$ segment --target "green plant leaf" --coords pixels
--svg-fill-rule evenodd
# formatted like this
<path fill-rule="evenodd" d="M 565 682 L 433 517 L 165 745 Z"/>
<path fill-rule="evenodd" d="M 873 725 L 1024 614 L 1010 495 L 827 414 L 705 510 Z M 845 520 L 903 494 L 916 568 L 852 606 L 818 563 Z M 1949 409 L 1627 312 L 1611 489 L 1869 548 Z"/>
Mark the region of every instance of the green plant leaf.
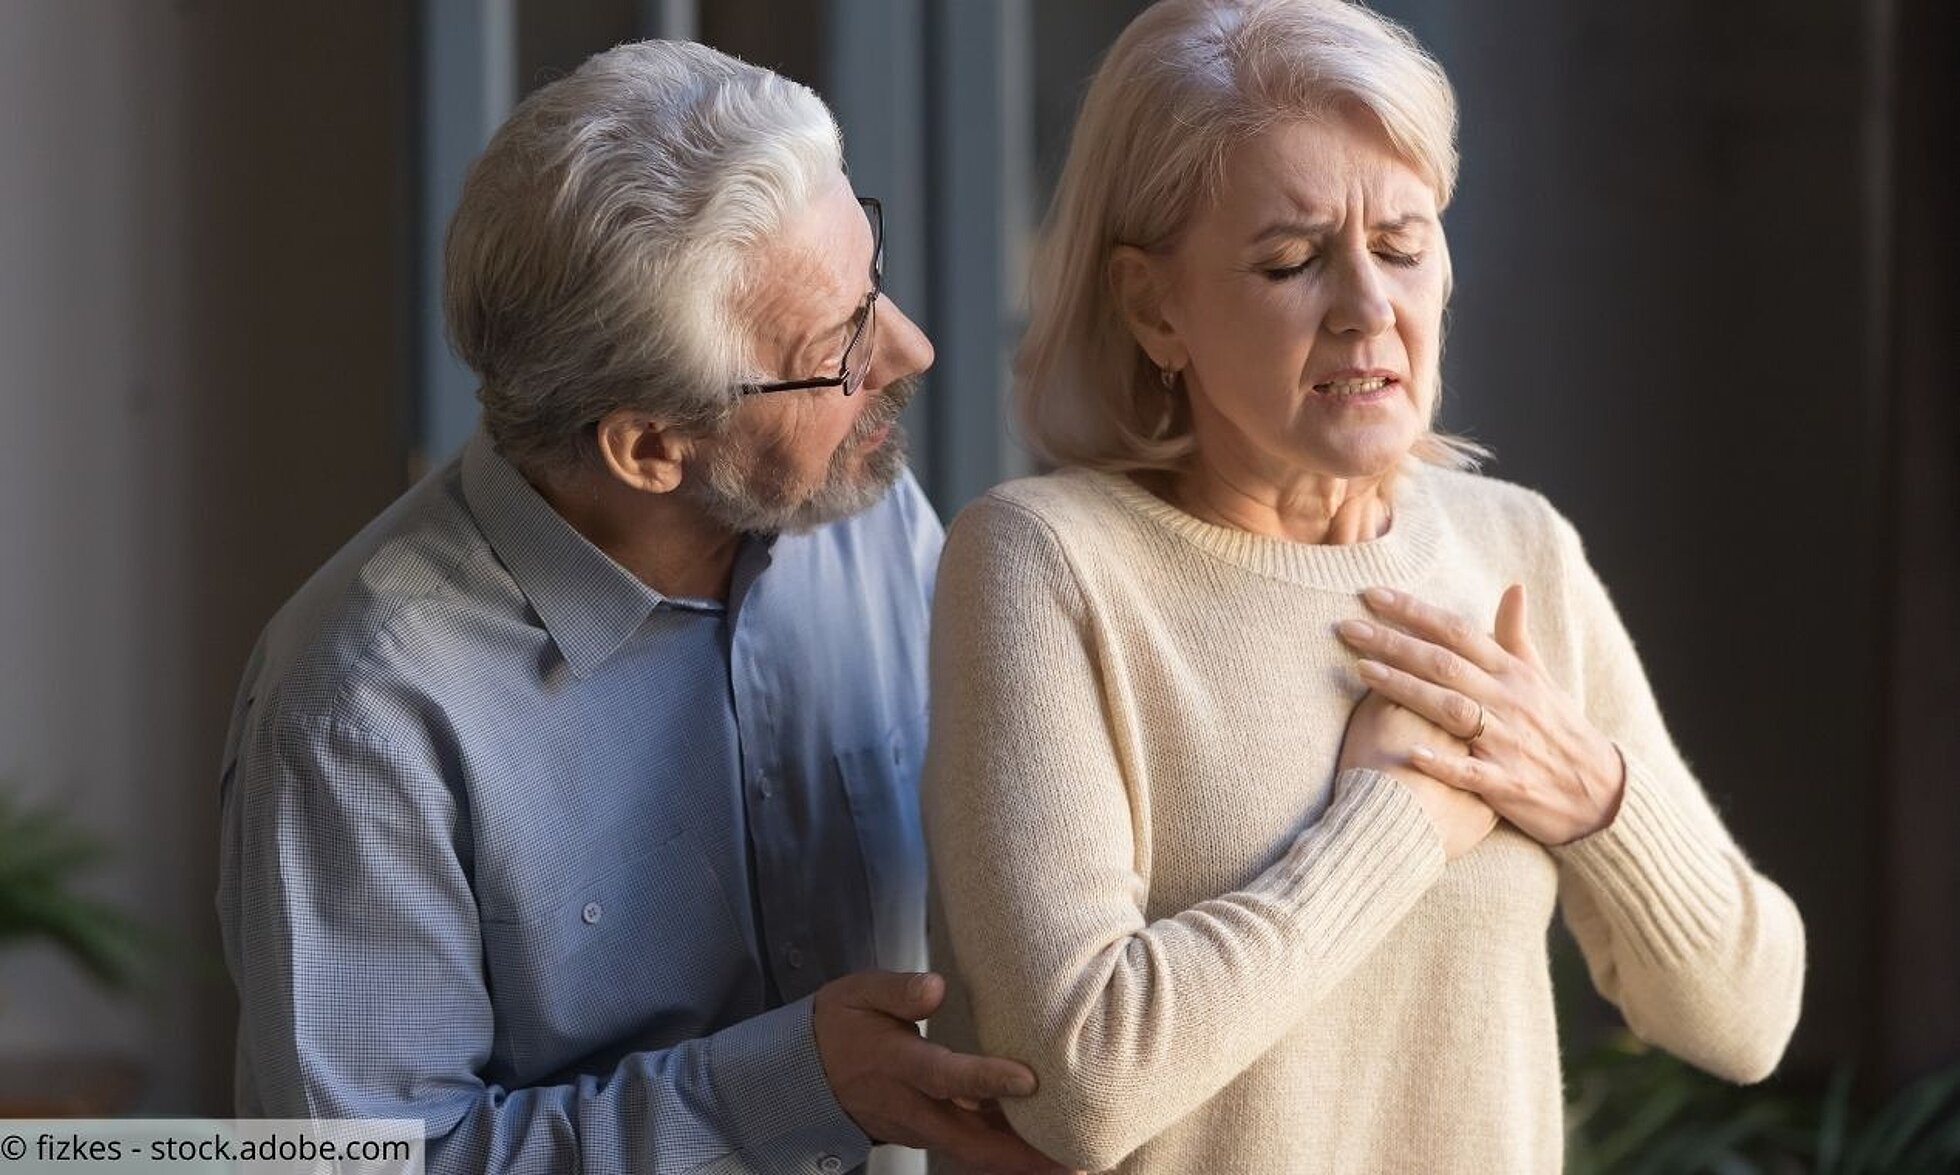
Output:
<path fill-rule="evenodd" d="M 1940 1172 L 1949 1175 L 1960 1168 L 1960 1106 L 1941 1122 L 1926 1132 L 1901 1161 L 1901 1170 L 1909 1175 L 1933 1175 Z"/>
<path fill-rule="evenodd" d="M 37 887 L 11 893 L 0 917 L 0 937 L 43 938 L 56 944 L 99 980 L 112 987 L 125 986 L 132 970 L 141 936 L 134 923 L 115 910 L 100 903 L 51 888 Z"/>
<path fill-rule="evenodd" d="M 50 942 L 98 980 L 112 987 L 126 986 L 148 938 L 136 923 L 108 904 L 74 892 L 74 878 L 106 859 L 106 847 L 52 807 L 24 805 L 12 789 L 0 786 L 0 943 L 39 940 Z"/>
<path fill-rule="evenodd" d="M 1830 1175 L 1837 1171 L 1843 1157 L 1848 1128 L 1854 1068 L 1848 1065 L 1839 1065 L 1834 1070 L 1825 1097 L 1816 1140 L 1815 1161 L 1818 1175 Z"/>
<path fill-rule="evenodd" d="M 1745 1159 L 1740 1148 L 1759 1140 L 1765 1130 L 1790 1116 L 1790 1108 L 1778 1101 L 1765 1100 L 1748 1104 L 1732 1115 L 1715 1115 L 1669 1137 L 1665 1145 L 1655 1148 L 1643 1162 L 1628 1171 L 1642 1175 L 1682 1175 L 1689 1172 L 1743 1170 L 1755 1175 L 1761 1168 Z"/>
<path fill-rule="evenodd" d="M 1617 1170 L 1631 1157 L 1652 1146 L 1687 1105 L 1693 1096 L 1692 1091 L 1684 1082 L 1662 1086 L 1636 1108 L 1625 1123 L 1610 1134 L 1600 1143 L 1595 1155 L 1596 1160 L 1605 1170 Z"/>
<path fill-rule="evenodd" d="M 1874 1172 L 1889 1175 L 1897 1169 L 1905 1153 L 1920 1132 L 1934 1122 L 1943 1109 L 1950 1115 L 1960 1111 L 1953 1103 L 1956 1092 L 1960 1092 L 1960 1066 L 1928 1075 L 1909 1086 L 1879 1110 L 1851 1150 L 1846 1165 L 1848 1172 Z"/>
<path fill-rule="evenodd" d="M 1622 1034 L 1606 1041 L 1568 1064 L 1567 1175 L 1679 1175 L 1700 1171 L 1772 1175 L 1953 1175 L 1960 1170 L 1960 1063 L 1922 1079 L 1864 1115 L 1859 1113 L 1854 1069 L 1839 1065 L 1820 1089 L 1778 1078 L 1749 1088 L 1729 1085 Z"/>

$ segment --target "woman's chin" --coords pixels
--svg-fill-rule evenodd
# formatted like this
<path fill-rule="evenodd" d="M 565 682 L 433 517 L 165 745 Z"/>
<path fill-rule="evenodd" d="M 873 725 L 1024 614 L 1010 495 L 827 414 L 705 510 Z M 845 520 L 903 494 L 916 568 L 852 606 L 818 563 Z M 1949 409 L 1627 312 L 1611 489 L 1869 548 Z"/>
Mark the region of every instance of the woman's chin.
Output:
<path fill-rule="evenodd" d="M 1379 479 L 1394 473 L 1409 457 L 1417 437 L 1412 435 L 1327 438 L 1328 443 L 1317 446 L 1308 463 L 1315 471 L 1351 480 Z"/>

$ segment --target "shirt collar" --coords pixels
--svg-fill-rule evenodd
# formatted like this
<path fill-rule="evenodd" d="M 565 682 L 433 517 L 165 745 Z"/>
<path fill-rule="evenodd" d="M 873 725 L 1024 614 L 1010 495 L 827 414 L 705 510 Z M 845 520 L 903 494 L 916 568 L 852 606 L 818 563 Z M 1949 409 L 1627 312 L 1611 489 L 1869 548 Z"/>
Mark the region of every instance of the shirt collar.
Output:
<path fill-rule="evenodd" d="M 466 443 L 462 459 L 462 485 L 466 503 L 494 552 L 537 614 L 574 676 L 582 678 L 617 651 L 666 599 L 588 541 L 563 518 L 496 449 L 480 426 Z"/>

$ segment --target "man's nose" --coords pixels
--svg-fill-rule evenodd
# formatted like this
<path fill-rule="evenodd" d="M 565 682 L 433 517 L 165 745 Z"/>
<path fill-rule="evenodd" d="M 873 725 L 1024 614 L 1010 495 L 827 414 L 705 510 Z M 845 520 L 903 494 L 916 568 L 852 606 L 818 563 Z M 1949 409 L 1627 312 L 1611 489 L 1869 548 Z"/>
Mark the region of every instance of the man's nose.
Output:
<path fill-rule="evenodd" d="M 933 346 L 921 328 L 887 296 L 878 310 L 875 350 L 865 384 L 872 390 L 926 370 L 932 365 L 935 355 Z"/>

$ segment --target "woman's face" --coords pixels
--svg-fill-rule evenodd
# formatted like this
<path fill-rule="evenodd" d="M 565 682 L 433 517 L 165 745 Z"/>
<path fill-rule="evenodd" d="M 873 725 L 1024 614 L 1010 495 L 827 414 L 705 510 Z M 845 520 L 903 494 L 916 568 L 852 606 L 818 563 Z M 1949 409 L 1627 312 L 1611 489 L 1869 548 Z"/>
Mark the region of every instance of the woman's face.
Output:
<path fill-rule="evenodd" d="M 1160 269 L 1162 339 L 1174 360 L 1181 356 L 1200 458 L 1223 471 L 1282 483 L 1301 477 L 1367 478 L 1391 473 L 1427 428 L 1436 392 L 1447 261 L 1434 191 L 1420 174 L 1396 155 L 1373 118 L 1358 114 L 1280 125 L 1241 145 L 1227 158 L 1219 203 L 1200 212 Z"/>

